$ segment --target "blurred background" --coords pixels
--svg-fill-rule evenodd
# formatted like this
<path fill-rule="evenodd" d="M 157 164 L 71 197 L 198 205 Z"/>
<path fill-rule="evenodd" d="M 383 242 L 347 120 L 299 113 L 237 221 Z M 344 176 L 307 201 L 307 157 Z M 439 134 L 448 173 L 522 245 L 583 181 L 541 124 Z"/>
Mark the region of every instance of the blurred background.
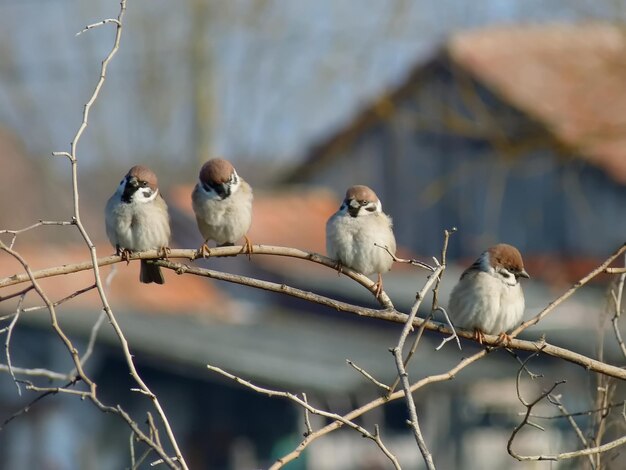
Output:
<path fill-rule="evenodd" d="M 351 184 L 370 184 L 393 219 L 401 256 L 427 260 L 440 255 L 444 229 L 458 227 L 447 252 L 451 263 L 440 290 L 444 304 L 461 271 L 492 243 L 508 242 L 520 248 L 532 279 L 525 285 L 528 319 L 624 243 L 626 228 L 626 2 L 619 0 L 481 0 L 386 0 L 277 0 L 185 1 L 137 0 L 129 2 L 120 46 L 78 149 L 82 217 L 102 256 L 112 253 L 104 234 L 103 206 L 129 167 L 140 162 L 154 168 L 171 213 L 174 247 L 197 248 L 201 242 L 191 210 L 190 193 L 202 163 L 214 155 L 229 159 L 256 190 L 251 242 L 287 246 L 324 253 L 324 225 Z M 392 382 L 395 367 L 388 349 L 396 343 L 401 327 L 347 316 L 282 296 L 166 272 L 166 286 L 140 286 L 136 263 L 118 266 L 110 284 L 111 302 L 130 343 L 143 378 L 162 401 L 192 469 L 262 469 L 300 443 L 304 429 L 302 412 L 283 400 L 258 396 L 206 371 L 207 362 L 264 385 L 308 395 L 311 403 L 341 414 L 378 396 L 378 390 L 344 363 L 349 357 L 382 381 Z M 50 152 L 68 150 L 115 34 L 112 24 L 76 36 L 86 25 L 117 16 L 118 1 L 0 0 L 0 229 L 18 229 L 40 220 L 66 220 L 73 214 L 68 162 Z M 440 468 L 580 468 L 581 462 L 519 464 L 506 454 L 506 441 L 523 410 L 515 393 L 516 359 L 501 351 L 461 373 L 453 382 L 427 387 L 416 394 L 425 436 Z M 0 469 L 119 469 L 129 465 L 128 428 L 73 397 L 54 397 L 43 401 L 0 432 Z M 524 337 L 535 339 L 543 335 L 551 342 L 617 364 L 625 362 L 613 337 L 606 337 L 608 279 L 604 278 L 583 289 Z M 284 283 L 359 304 L 370 305 L 370 294 L 342 277 L 299 261 L 254 257 L 203 261 L 209 267 Z M 289 469 L 369 469 L 389 467 L 377 447 L 352 431 L 339 431 L 313 444 Z M 128 390 L 131 382 L 112 331 L 105 321 L 88 367 L 105 402 L 122 404 L 143 422 L 148 403 Z M 21 316 L 10 343 L 14 365 L 69 371 L 72 365 L 43 311 Z M 15 247 L 35 269 L 88 259 L 88 251 L 73 228 L 45 227 L 19 235 Z M 527 385 L 531 395 L 556 380 L 568 380 L 561 390 L 570 412 L 593 408 L 597 383 L 579 367 L 540 357 L 530 364 L 546 376 Z M 420 468 L 421 458 L 406 425 L 403 404 L 393 404 L 366 414 L 360 422 L 370 428 L 380 423 L 384 440 L 406 468 Z M 440 336 L 427 335 L 410 370 L 412 379 L 442 372 L 476 349 L 470 343 L 459 353 L 451 342 L 435 353 Z M 61 323 L 82 349 L 100 312 L 97 296 L 92 291 L 62 305 Z M 520 435 L 519 448 L 531 454 L 575 449 L 578 442 L 565 420 L 548 420 L 543 433 L 537 430 Z M 407 311 L 427 276 L 423 271 L 396 265 L 384 284 L 397 308 Z M 36 395 L 18 396 L 9 375 L 0 375 L 0 419 L 4 420 Z M 54 300 L 93 283 L 89 272 L 41 282 Z M 0 277 L 20 271 L 18 264 L 4 254 L 0 257 Z M 617 449 L 607 460 L 610 469 L 626 466 Z M 624 425 L 615 423 L 606 436 L 623 435 Z M 11 314 L 16 304 L 3 301 L 0 314 Z M 578 423 L 586 431 L 594 419 L 582 415 Z M 614 388 L 613 402 L 623 401 L 623 390 Z"/>

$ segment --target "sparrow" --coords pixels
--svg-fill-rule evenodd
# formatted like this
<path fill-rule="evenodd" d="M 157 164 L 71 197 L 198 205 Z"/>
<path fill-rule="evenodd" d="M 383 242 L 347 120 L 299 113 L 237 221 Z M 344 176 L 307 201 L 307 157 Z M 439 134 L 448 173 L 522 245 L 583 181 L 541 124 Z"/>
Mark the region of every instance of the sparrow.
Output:
<path fill-rule="evenodd" d="M 374 291 L 378 299 L 383 289 L 382 273 L 389 271 L 393 263 L 396 249 L 396 241 L 393 233 L 391 217 L 382 212 L 382 205 L 375 192 L 367 186 L 361 185 L 356 185 L 348 188 L 343 202 L 338 211 L 329 218 L 326 225 L 326 243 L 327 253 L 329 257 L 338 261 L 338 268 L 341 272 L 341 266 L 346 266 L 365 275 L 378 274 L 378 280 L 374 287 Z"/>
<path fill-rule="evenodd" d="M 192 204 L 199 230 L 204 240 L 201 250 L 203 256 L 208 255 L 208 240 L 214 240 L 220 246 L 231 246 L 243 237 L 246 241 L 242 252 L 252 254 L 252 246 L 246 234 L 251 226 L 253 193 L 249 184 L 239 176 L 231 163 L 225 159 L 215 158 L 207 161 L 202 167 L 199 173 L 199 181 L 194 188 L 192 194 Z"/>
<path fill-rule="evenodd" d="M 163 250 L 167 253 L 170 236 L 170 226 L 167 206 L 159 192 L 156 175 L 147 167 L 140 165 L 136 165 L 131 168 L 122 180 L 115 193 L 111 196 L 106 205 L 105 214 L 106 233 L 111 243 L 116 249 L 116 253 L 123 256 L 127 261 L 130 253 L 154 249 Z M 160 268 L 141 259 L 140 279 L 141 283 L 151 283 L 164 284 L 164 278 Z"/>
<path fill-rule="evenodd" d="M 468 268 L 462 274 L 459 281 L 452 291 L 449 302 L 449 312 L 452 323 L 461 327 L 474 330 L 474 338 L 482 344 L 485 334 L 498 334 L 500 341 L 510 342 L 511 338 L 506 332 L 521 322 L 525 306 L 524 296 L 520 283 L 520 278 L 530 278 L 524 267 L 522 257 L 517 248 L 507 244 L 497 244 L 488 249 Z"/>

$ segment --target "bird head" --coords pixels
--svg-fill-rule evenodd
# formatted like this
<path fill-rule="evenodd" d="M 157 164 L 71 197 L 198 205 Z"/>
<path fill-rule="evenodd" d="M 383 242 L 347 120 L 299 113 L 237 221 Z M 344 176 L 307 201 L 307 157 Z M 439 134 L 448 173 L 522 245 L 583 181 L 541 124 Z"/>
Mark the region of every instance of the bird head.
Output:
<path fill-rule="evenodd" d="M 227 160 L 219 158 L 214 158 L 206 162 L 202 167 L 199 174 L 200 187 L 212 198 L 223 200 L 229 197 L 239 189 L 240 185 L 240 179 L 233 165 Z"/>
<path fill-rule="evenodd" d="M 126 203 L 137 202 L 149 202 L 155 199 L 158 193 L 158 182 L 155 173 L 147 167 L 142 165 L 136 165 L 130 169 L 121 182 L 119 190 L 122 190 L 122 201 Z"/>
<path fill-rule="evenodd" d="M 352 217 L 360 217 L 382 212 L 382 205 L 375 192 L 369 187 L 362 185 L 355 185 L 348 188 L 342 204 L 340 208 L 340 212 L 349 214 Z"/>

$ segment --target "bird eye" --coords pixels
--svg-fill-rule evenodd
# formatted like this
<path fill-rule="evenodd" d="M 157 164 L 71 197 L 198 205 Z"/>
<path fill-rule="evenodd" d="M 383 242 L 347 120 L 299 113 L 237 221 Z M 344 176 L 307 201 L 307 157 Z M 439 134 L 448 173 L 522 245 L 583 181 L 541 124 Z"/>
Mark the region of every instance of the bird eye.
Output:
<path fill-rule="evenodd" d="M 503 276 L 508 279 L 514 278 L 514 276 L 511 272 L 506 269 L 503 269 L 500 271 Z"/>
<path fill-rule="evenodd" d="M 144 187 L 148 186 L 148 183 L 146 181 L 142 181 L 141 184 L 142 187 Z"/>

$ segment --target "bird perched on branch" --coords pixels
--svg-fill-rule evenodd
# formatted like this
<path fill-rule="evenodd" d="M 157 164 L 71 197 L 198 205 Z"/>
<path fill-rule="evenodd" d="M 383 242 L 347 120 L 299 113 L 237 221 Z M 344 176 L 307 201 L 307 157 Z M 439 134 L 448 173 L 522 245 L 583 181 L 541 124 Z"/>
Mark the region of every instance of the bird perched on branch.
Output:
<path fill-rule="evenodd" d="M 511 342 L 507 331 L 519 324 L 522 318 L 525 306 L 524 294 L 519 282 L 520 278 L 530 278 L 524 267 L 522 257 L 517 248 L 507 244 L 497 244 L 482 253 L 478 259 L 468 268 L 463 273 L 459 281 L 452 291 L 449 302 L 449 313 L 453 324 L 468 329 L 474 329 L 475 339 L 482 343 L 485 334 L 499 334 L 500 341 Z"/>
<path fill-rule="evenodd" d="M 220 246 L 233 246 L 241 237 L 245 239 L 244 253 L 252 253 L 252 246 L 246 234 L 251 225 L 253 192 L 249 184 L 239 176 L 231 163 L 224 159 L 216 158 L 207 161 L 202 167 L 199 174 L 199 180 L 192 193 L 192 204 L 199 230 L 204 240 L 201 250 L 204 256 L 208 251 L 207 241 L 213 240 Z"/>
<path fill-rule="evenodd" d="M 121 255 L 127 260 L 131 252 L 138 252 L 153 249 L 163 250 L 167 253 L 170 236 L 170 226 L 167 206 L 159 192 L 156 175 L 148 167 L 137 165 L 131 168 L 120 183 L 116 191 L 107 202 L 105 213 L 106 232 L 111 243 L 116 249 L 117 254 Z M 149 263 L 145 260 L 141 260 L 140 281 L 144 283 L 151 283 L 164 284 L 164 279 L 160 267 Z"/>
<path fill-rule="evenodd" d="M 382 205 L 375 192 L 367 186 L 361 185 L 356 185 L 348 188 L 342 204 L 337 212 L 330 217 L 326 225 L 326 242 L 328 257 L 338 260 L 338 268 L 346 266 L 366 275 L 377 274 L 379 278 L 374 289 L 378 298 L 383 288 L 382 273 L 389 271 L 393 263 L 396 249 L 396 243 L 392 228 L 392 222 L 389 216 L 382 212 Z"/>

